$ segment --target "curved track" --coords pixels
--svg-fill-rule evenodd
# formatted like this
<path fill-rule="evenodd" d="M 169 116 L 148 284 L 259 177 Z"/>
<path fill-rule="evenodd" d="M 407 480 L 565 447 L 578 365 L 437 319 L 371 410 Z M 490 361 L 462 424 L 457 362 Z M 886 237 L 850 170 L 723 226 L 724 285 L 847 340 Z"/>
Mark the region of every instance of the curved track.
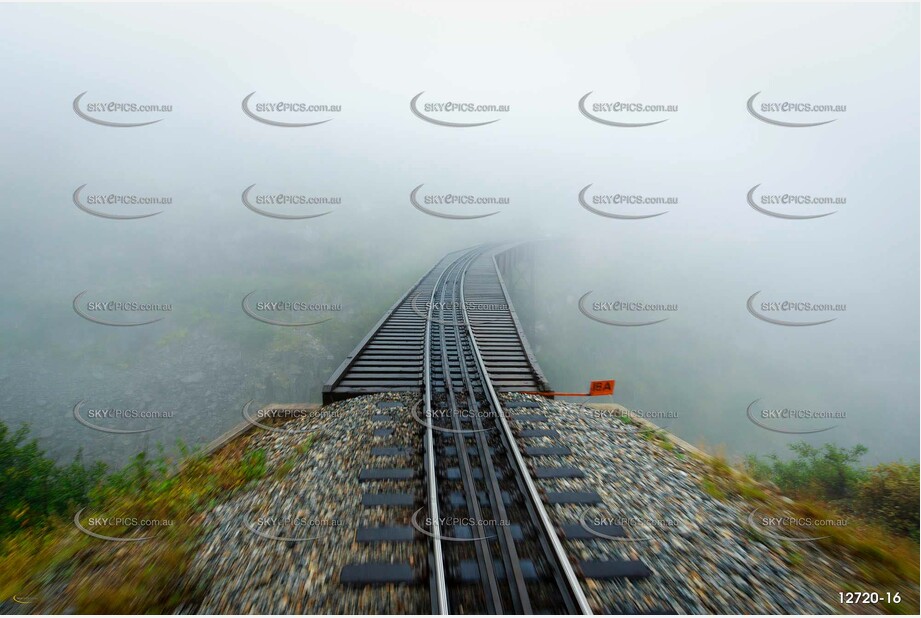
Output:
<path fill-rule="evenodd" d="M 495 257 L 502 250 L 491 247 L 479 247 L 447 255 L 395 304 L 340 367 L 323 390 L 327 402 L 368 393 L 419 393 L 421 398 L 410 412 L 398 401 L 381 401 L 377 407 L 415 416 L 423 435 L 421 452 L 396 446 L 374 448 L 371 455 L 403 455 L 407 468 L 368 468 L 358 479 L 369 484 L 362 503 L 370 508 L 393 509 L 384 526 L 361 527 L 357 538 L 385 543 L 402 542 L 425 543 L 426 563 L 394 562 L 385 545 L 365 562 L 344 567 L 340 581 L 349 585 L 400 584 L 428 580 L 433 614 L 592 614 L 580 581 L 586 563 L 578 562 L 578 576 L 558 535 L 564 531 L 553 524 L 531 471 L 543 478 L 580 478 L 584 474 L 570 467 L 530 467 L 515 440 L 522 437 L 521 423 L 529 414 L 514 416 L 518 434 L 513 433 L 499 393 L 549 389 L 530 351 L 508 297 Z M 528 457 L 568 454 L 566 447 L 522 447 Z M 549 504 L 578 503 L 583 497 L 558 494 Z M 406 491 L 422 480 L 423 495 Z M 533 436 L 557 435 L 547 430 L 529 430 Z M 567 542 L 581 536 L 565 531 Z M 374 418 L 395 419 L 387 412 Z M 418 509 L 409 518 L 405 507 Z"/>
<path fill-rule="evenodd" d="M 433 609 L 439 613 L 482 611 L 490 613 L 592 613 L 517 446 L 489 376 L 474 333 L 474 325 L 482 331 L 501 326 L 501 316 L 508 313 L 506 300 L 484 292 L 483 284 L 466 287 L 468 271 L 483 250 L 473 250 L 457 258 L 439 277 L 428 304 L 424 365 L 425 375 L 426 463 L 430 519 L 433 523 L 432 573 Z M 448 534 L 445 522 L 466 522 L 459 534 L 455 525 Z M 448 590 L 449 581 L 467 584 Z M 451 498 L 457 494 L 463 495 L 463 503 Z"/>

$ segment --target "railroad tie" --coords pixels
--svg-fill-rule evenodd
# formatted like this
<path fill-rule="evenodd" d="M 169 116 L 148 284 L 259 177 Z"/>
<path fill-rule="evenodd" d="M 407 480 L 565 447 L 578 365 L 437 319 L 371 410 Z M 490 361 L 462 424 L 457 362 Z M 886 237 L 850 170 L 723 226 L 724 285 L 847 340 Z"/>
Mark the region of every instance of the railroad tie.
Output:
<path fill-rule="evenodd" d="M 546 499 L 549 504 L 557 505 L 574 504 L 597 504 L 602 503 L 602 499 L 598 493 L 594 491 L 554 491 L 552 492 L 546 492 Z"/>
<path fill-rule="evenodd" d="M 521 438 L 538 438 L 542 437 L 555 438 L 559 437 L 559 433 L 557 430 L 549 429 L 523 429 L 518 432 L 518 436 Z"/>
<path fill-rule="evenodd" d="M 523 449 L 525 455 L 530 457 L 551 456 L 567 456 L 572 454 L 571 450 L 565 446 L 530 446 Z"/>
<path fill-rule="evenodd" d="M 362 493 L 362 506 L 367 507 L 386 506 L 409 507 L 415 505 L 416 501 L 415 497 L 412 493 L 394 492 L 386 492 L 382 493 Z"/>
<path fill-rule="evenodd" d="M 406 480 L 414 478 L 415 474 L 415 470 L 411 468 L 370 468 L 362 470 L 359 474 L 359 481 L 383 481 Z"/>
<path fill-rule="evenodd" d="M 589 613 L 591 609 L 579 583 L 575 559 L 567 555 L 559 540 L 564 536 L 545 511 L 545 504 L 599 504 L 602 498 L 593 491 L 540 493 L 532 479 L 581 479 L 588 475 L 576 466 L 536 466 L 522 457 L 564 457 L 573 454 L 569 447 L 552 445 L 549 440 L 527 447 L 516 446 L 516 440 L 560 438 L 540 401 L 501 401 L 499 392 L 550 390 L 520 327 L 496 261 L 497 249 L 482 246 L 448 255 L 391 308 L 335 372 L 322 391 L 325 403 L 369 393 L 416 393 L 427 409 L 446 411 L 442 427 L 424 426 L 423 449 L 415 442 L 395 443 L 394 422 L 405 420 L 409 406 L 394 400 L 378 401 L 369 421 L 376 441 L 368 447 L 371 458 L 406 458 L 376 460 L 357 474 L 360 482 L 386 482 L 386 486 L 366 486 L 360 502 L 364 508 L 403 508 L 403 512 L 369 512 L 356 530 L 353 542 L 377 553 L 377 561 L 366 553 L 361 561 L 340 569 L 340 583 L 351 586 L 429 583 L 433 613 Z M 426 543 L 428 560 L 420 565 L 383 557 L 392 543 L 412 544 L 415 557 L 418 543 Z M 426 509 L 439 524 L 437 535 L 425 534 L 407 521 L 407 509 Z M 617 570 L 610 565 L 587 562 L 584 569 L 600 577 Z M 617 574 L 630 574 L 621 564 Z"/>
<path fill-rule="evenodd" d="M 356 529 L 356 543 L 413 542 L 415 535 L 415 530 L 412 526 L 396 525 L 390 526 L 361 526 Z"/>
<path fill-rule="evenodd" d="M 539 479 L 581 478 L 585 478 L 585 473 L 579 468 L 564 466 L 558 467 L 534 467 L 534 476 Z"/>
<path fill-rule="evenodd" d="M 416 581 L 416 576 L 411 565 L 407 563 L 394 563 L 374 562 L 345 565 L 340 572 L 340 582 L 344 585 L 360 586 L 367 585 L 401 584 L 409 584 Z"/>
<path fill-rule="evenodd" d="M 587 560 L 579 562 L 579 568 L 585 578 L 597 580 L 634 579 L 652 576 L 652 570 L 640 560 Z"/>
<path fill-rule="evenodd" d="M 537 414 L 519 414 L 512 417 L 510 419 L 519 422 L 549 422 L 549 418 L 545 415 Z"/>
<path fill-rule="evenodd" d="M 627 537 L 623 527 L 615 524 L 605 525 L 597 525 L 587 524 L 583 527 L 582 523 L 567 523 L 560 526 L 560 527 L 566 539 L 571 540 L 604 540 L 604 537 Z M 586 529 L 586 526 L 591 529 Z M 598 535 L 605 535 L 603 537 Z"/>

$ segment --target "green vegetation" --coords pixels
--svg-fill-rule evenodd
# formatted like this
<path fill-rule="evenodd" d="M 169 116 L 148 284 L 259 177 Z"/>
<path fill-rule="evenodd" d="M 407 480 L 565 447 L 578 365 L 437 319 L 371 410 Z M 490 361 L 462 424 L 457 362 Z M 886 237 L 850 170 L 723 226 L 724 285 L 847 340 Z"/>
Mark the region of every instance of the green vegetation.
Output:
<path fill-rule="evenodd" d="M 663 430 L 645 427 L 639 432 L 639 436 L 643 439 L 657 445 L 667 451 L 672 452 L 676 449 L 670 438 L 668 433 Z"/>
<path fill-rule="evenodd" d="M 864 467 L 858 461 L 868 450 L 861 445 L 845 448 L 830 444 L 817 448 L 801 442 L 789 446 L 795 456 L 786 460 L 774 455 L 763 458 L 748 455 L 742 463 L 741 471 L 730 466 L 724 456 L 710 457 L 702 461 L 708 468 L 707 478 L 701 481 L 701 490 L 718 500 L 742 499 L 758 507 L 824 522 L 846 521 L 848 525 L 816 525 L 815 532 L 823 537 L 815 542 L 830 554 L 852 563 L 855 575 L 847 575 L 840 584 L 842 590 L 886 590 L 901 593 L 902 602 L 897 605 L 880 602 L 876 608 L 882 612 L 916 614 L 919 606 L 918 580 L 919 465 L 900 462 Z M 810 564 L 793 544 L 784 544 L 785 560 L 793 567 Z M 756 542 L 767 542 L 759 530 L 748 528 L 749 537 Z"/>
<path fill-rule="evenodd" d="M 856 501 L 858 509 L 872 519 L 881 522 L 891 530 L 918 540 L 919 536 L 919 472 L 921 468 L 918 464 L 908 464 L 900 462 L 882 464 L 868 469 L 865 477 L 858 487 Z"/>
<path fill-rule="evenodd" d="M 774 453 L 763 459 L 750 455 L 745 459 L 744 468 L 755 480 L 772 482 L 785 493 L 800 499 L 823 502 L 883 526 L 893 533 L 918 540 L 919 522 L 919 499 L 921 492 L 918 463 L 910 464 L 899 461 L 866 468 L 858 463 L 868 449 L 859 444 L 849 449 L 826 443 L 821 449 L 799 441 L 789 446 L 795 457 L 784 461 Z"/>
<path fill-rule="evenodd" d="M 717 500 L 725 500 L 727 496 L 724 491 L 717 486 L 717 484 L 710 480 L 706 480 L 701 481 L 701 489 L 711 497 Z"/>
<path fill-rule="evenodd" d="M 295 447 L 296 455 L 287 458 L 276 470 L 273 476 L 277 481 L 287 476 L 292 471 L 299 461 L 303 461 L 310 450 L 317 440 L 315 434 L 309 434 L 307 438 Z"/>
<path fill-rule="evenodd" d="M 670 440 L 670 435 L 667 431 L 640 422 L 628 414 L 622 414 L 617 417 L 622 423 L 636 427 L 640 430 L 637 433 L 640 438 L 656 445 L 674 454 L 679 458 L 683 458 L 682 454 L 675 450 L 675 444 Z"/>
<path fill-rule="evenodd" d="M 785 492 L 800 495 L 806 495 L 828 501 L 839 500 L 853 496 L 857 486 L 865 476 L 865 471 L 856 465 L 867 450 L 862 444 L 849 449 L 842 448 L 832 444 L 826 444 L 821 448 L 815 447 L 803 442 L 797 442 L 788 446 L 797 455 L 793 459 L 783 460 L 775 454 L 770 455 L 764 460 L 750 454 L 745 461 L 745 468 L 755 479 L 772 481 Z"/>
<path fill-rule="evenodd" d="M 35 440 L 27 441 L 28 427 L 24 426 L 16 431 L 10 431 L 6 424 L 0 421 L 0 538 L 24 527 L 40 525 L 50 517 L 64 515 L 73 511 L 74 506 L 87 503 L 90 491 L 104 478 L 106 467 L 101 463 L 85 466 L 79 453 L 70 465 L 58 465 L 42 453 Z"/>
<path fill-rule="evenodd" d="M 317 434 L 310 434 L 307 438 L 295 447 L 295 449 L 302 457 L 307 455 L 310 450 L 313 446 L 318 440 Z"/>
<path fill-rule="evenodd" d="M 266 473 L 266 457 L 264 449 L 258 449 L 247 453 L 243 457 L 240 465 L 244 478 L 249 479 L 261 478 Z"/>
<path fill-rule="evenodd" d="M 169 460 L 161 450 L 155 458 L 140 452 L 124 469 L 107 476 L 101 463 L 85 466 L 78 460 L 69 465 L 58 466 L 45 457 L 33 441 L 27 442 L 26 428 L 12 433 L 0 422 L 0 507 L 0 557 L 0 598 L 35 595 L 39 611 L 107 614 L 172 613 L 181 601 L 193 601 L 202 590 L 188 570 L 205 530 L 203 512 L 267 474 L 267 457 L 264 449 L 246 449 L 247 440 L 237 440 L 210 456 L 192 455 L 180 444 L 181 461 Z M 93 532 L 119 537 L 152 536 L 141 543 L 113 543 L 95 539 L 77 530 L 72 519 L 80 508 L 97 517 L 149 519 L 169 524 L 145 527 L 116 523 L 93 526 Z M 305 454 L 313 441 L 311 436 L 297 450 Z M 55 594 L 46 599 L 41 592 L 53 588 Z"/>

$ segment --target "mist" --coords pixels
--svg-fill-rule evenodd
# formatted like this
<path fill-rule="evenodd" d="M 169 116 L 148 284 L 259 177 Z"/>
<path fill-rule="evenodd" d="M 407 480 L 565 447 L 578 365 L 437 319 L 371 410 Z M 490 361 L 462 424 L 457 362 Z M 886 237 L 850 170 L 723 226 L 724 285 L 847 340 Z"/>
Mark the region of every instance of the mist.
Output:
<path fill-rule="evenodd" d="M 919 431 L 919 22 L 917 5 L 799 5 L 791 13 L 772 6 L 648 7 L 589 2 L 563 8 L 543 3 L 366 3 L 360 9 L 328 2 L 291 6 L 2 6 L 0 32 L 6 101 L 0 123 L 0 178 L 5 198 L 0 214 L 4 293 L 0 308 L 0 420 L 13 427 L 28 422 L 43 449 L 61 459 L 82 455 L 118 464 L 145 447 L 204 444 L 240 422 L 245 402 L 318 402 L 324 381 L 387 308 L 445 253 L 481 243 L 532 241 L 534 258 L 507 282 L 537 357 L 555 390 L 578 393 L 593 379 L 617 379 L 614 401 L 634 410 L 676 412 L 666 428 L 688 441 L 734 454 L 781 452 L 794 440 L 868 446 L 868 460 L 917 459 Z M 93 323 L 74 312 L 75 297 L 86 290 L 84 301 L 132 301 L 169 305 L 154 324 L 124 328 Z M 338 305 L 315 326 L 285 328 L 251 319 L 240 307 L 249 292 L 254 298 Z M 811 114 L 826 125 L 793 129 L 758 121 L 745 106 L 758 91 L 765 100 L 846 104 L 846 112 Z M 255 91 L 254 100 L 341 105 L 341 111 L 301 114 L 320 125 L 291 128 L 256 122 L 241 110 L 242 99 Z M 667 119 L 654 126 L 623 128 L 592 122 L 577 104 L 589 92 L 596 101 L 632 101 L 677 106 L 674 112 L 626 114 L 631 121 Z M 760 290 L 759 302 L 794 300 L 845 305 L 846 309 L 782 319 L 834 321 L 807 327 L 784 327 L 752 316 L 745 302 Z M 800 220 L 764 215 L 746 201 L 756 184 L 758 193 L 846 197 L 846 201 L 801 211 L 829 216 Z M 75 114 L 72 102 L 86 91 L 83 103 L 112 101 L 170 105 L 171 111 L 95 117 L 160 122 L 139 127 L 104 127 Z M 491 125 L 442 127 L 414 116 L 409 101 L 421 92 L 423 101 L 507 105 L 508 111 L 432 116 Z M 259 206 L 276 213 L 329 213 L 312 219 L 286 220 L 255 214 L 240 197 L 251 185 L 254 197 L 287 194 L 337 198 L 336 205 Z M 589 302 L 626 301 L 677 306 L 672 312 L 597 313 L 598 318 L 659 323 L 625 327 L 602 324 L 579 311 L 579 299 L 591 291 Z M 835 420 L 766 424 L 775 429 L 821 433 L 781 433 L 752 424 L 745 410 L 757 399 L 756 409 L 790 408 L 842 412 Z M 110 213 L 156 216 L 127 220 L 92 216 L 75 205 L 74 191 L 85 184 L 83 195 L 167 196 L 170 203 L 92 207 Z M 78 403 L 81 411 L 109 408 L 169 411 L 163 418 L 93 421 L 102 426 L 145 433 L 114 434 L 89 428 L 73 418 Z M 588 184 L 588 196 L 637 195 L 668 198 L 660 205 L 598 205 L 597 210 L 652 218 L 618 220 L 587 211 L 578 196 Z M 418 186 L 427 210 L 489 217 L 461 220 L 432 216 L 413 206 L 409 195 Z M 497 200 L 494 204 L 437 204 L 447 194 Z M 114 322 L 150 317 L 101 314 Z M 800 206 L 767 206 L 788 213 Z"/>

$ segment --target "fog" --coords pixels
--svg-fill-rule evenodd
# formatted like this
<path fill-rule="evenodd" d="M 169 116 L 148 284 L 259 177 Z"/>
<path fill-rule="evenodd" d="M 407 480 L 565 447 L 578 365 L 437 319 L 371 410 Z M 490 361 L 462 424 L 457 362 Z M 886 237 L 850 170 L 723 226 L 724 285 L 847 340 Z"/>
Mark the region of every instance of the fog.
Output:
<path fill-rule="evenodd" d="M 917 459 L 919 431 L 919 18 L 917 5 L 623 6 L 607 2 L 558 7 L 540 3 L 366 3 L 277 6 L 1 6 L 0 32 L 5 103 L 0 122 L 0 238 L 4 259 L 0 308 L 0 420 L 14 427 L 26 421 L 49 454 L 66 459 L 82 448 L 85 457 L 119 463 L 142 447 L 207 442 L 239 422 L 245 401 L 319 401 L 321 385 L 388 306 L 448 251 L 486 242 L 535 240 L 533 259 L 510 284 L 540 362 L 558 391 L 583 390 L 590 379 L 616 378 L 615 401 L 635 410 L 676 412 L 667 428 L 692 443 L 723 449 L 730 454 L 780 452 L 793 440 L 869 446 L 868 460 Z M 256 298 L 342 305 L 314 327 L 286 328 L 258 322 L 241 311 L 241 299 L 254 290 Z M 121 300 L 172 305 L 155 324 L 124 328 L 95 324 L 74 313 L 74 297 L 95 301 Z M 769 316 L 798 321 L 836 319 L 816 326 L 786 327 L 759 320 L 745 308 L 750 295 L 761 291 L 756 303 L 791 300 L 847 305 L 844 311 Z M 585 118 L 576 103 L 590 91 L 592 102 L 625 101 L 678 106 L 674 112 L 597 115 L 631 122 L 668 121 L 647 127 L 613 127 Z M 762 100 L 846 105 L 846 112 L 773 114 L 777 120 L 835 122 L 794 129 L 757 120 L 745 105 L 757 91 Z M 342 198 L 339 205 L 258 206 L 276 213 L 331 213 L 312 219 L 282 220 L 253 213 L 240 198 L 251 184 L 255 195 L 296 194 Z M 258 122 L 243 113 L 240 101 L 254 91 L 254 101 L 340 105 L 341 111 L 261 115 L 278 121 L 327 123 L 292 129 Z M 80 211 L 72 195 L 83 184 L 85 193 L 170 197 L 169 204 L 91 206 L 106 213 L 161 214 L 143 219 L 113 220 Z M 790 220 L 758 213 L 745 198 L 760 183 L 758 193 L 845 197 L 846 204 L 764 206 L 775 211 L 834 215 Z M 170 105 L 171 111 L 87 115 L 119 122 L 162 121 L 139 127 L 106 127 L 77 116 L 72 101 L 85 91 L 84 101 Z M 640 327 L 607 326 L 580 313 L 578 300 L 591 290 L 587 303 L 622 300 L 678 306 L 670 312 L 597 312 L 603 320 L 663 321 Z M 445 122 L 499 122 L 475 127 L 444 127 L 415 117 L 409 101 L 422 91 L 421 101 L 508 105 L 508 111 L 428 114 Z M 82 411 L 111 408 L 172 411 L 169 418 L 93 421 L 108 428 L 154 430 L 114 435 L 79 424 L 72 410 L 82 400 Z M 500 205 L 422 205 L 439 213 L 498 214 L 471 220 L 444 219 L 415 209 L 408 195 L 421 184 L 420 195 L 456 194 L 508 199 Z M 746 408 L 755 406 L 842 412 L 834 421 L 763 420 L 774 429 L 824 432 L 797 435 L 766 430 L 747 420 Z M 591 183 L 587 196 L 622 194 L 678 198 L 663 205 L 594 205 L 605 212 L 660 216 L 638 220 L 601 217 L 580 206 L 578 192 Z M 101 313 L 94 316 L 124 322 L 151 316 Z"/>

